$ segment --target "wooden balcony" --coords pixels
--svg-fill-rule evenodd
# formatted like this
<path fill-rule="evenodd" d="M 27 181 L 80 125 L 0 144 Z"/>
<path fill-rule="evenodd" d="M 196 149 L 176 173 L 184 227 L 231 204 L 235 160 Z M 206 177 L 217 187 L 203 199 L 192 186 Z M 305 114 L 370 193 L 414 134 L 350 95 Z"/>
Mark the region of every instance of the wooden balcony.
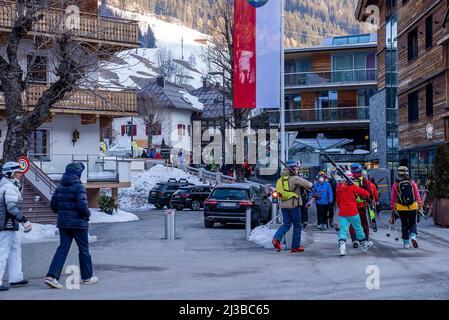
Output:
<path fill-rule="evenodd" d="M 117 91 L 95 90 L 78 90 L 68 94 L 64 100 L 58 103 L 52 108 L 52 112 L 57 113 L 88 114 L 103 114 L 117 117 L 128 116 L 137 116 L 137 96 L 135 92 L 129 91 Z M 31 86 L 24 95 L 24 100 L 27 105 L 31 107 L 37 103 L 42 94 L 47 88 L 46 86 Z M 0 93 L 0 109 L 5 109 L 4 95 Z"/>
<path fill-rule="evenodd" d="M 76 27 L 71 29 L 76 39 L 89 43 L 95 43 L 108 46 L 112 50 L 123 50 L 138 47 L 138 21 L 104 17 L 95 14 L 83 13 L 79 13 L 79 23 L 75 23 Z M 51 36 L 62 30 L 67 30 L 67 26 L 66 21 L 74 16 L 68 18 L 68 14 L 62 10 L 49 8 L 47 11 L 43 12 L 44 18 L 39 21 L 35 24 L 32 32 L 30 32 L 30 36 Z M 15 2 L 3 2 L 5 5 L 0 6 L 0 32 L 10 32 L 17 14 L 16 6 Z"/>

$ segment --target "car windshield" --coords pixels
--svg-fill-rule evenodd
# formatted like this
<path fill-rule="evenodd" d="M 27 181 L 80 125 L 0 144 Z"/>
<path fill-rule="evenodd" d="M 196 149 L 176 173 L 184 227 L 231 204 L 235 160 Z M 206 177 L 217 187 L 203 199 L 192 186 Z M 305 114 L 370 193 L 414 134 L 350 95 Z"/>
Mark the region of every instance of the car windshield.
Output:
<path fill-rule="evenodd" d="M 160 183 L 156 184 L 153 188 L 153 190 L 157 191 L 161 191 L 163 189 L 164 185 L 165 184 L 161 184 Z"/>
<path fill-rule="evenodd" d="M 177 193 L 182 194 L 191 193 L 192 189 L 193 188 L 189 188 L 183 187 L 182 189 L 181 187 Z"/>
<path fill-rule="evenodd" d="M 238 189 L 215 189 L 212 194 L 210 198 L 212 199 L 219 200 L 247 200 L 248 198 L 248 193 L 246 190 Z"/>

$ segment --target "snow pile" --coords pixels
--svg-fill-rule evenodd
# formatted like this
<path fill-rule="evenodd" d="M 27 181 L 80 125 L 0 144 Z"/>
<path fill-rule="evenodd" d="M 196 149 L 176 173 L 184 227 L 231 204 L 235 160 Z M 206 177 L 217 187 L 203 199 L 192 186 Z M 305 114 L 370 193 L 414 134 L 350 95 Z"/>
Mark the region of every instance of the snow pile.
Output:
<path fill-rule="evenodd" d="M 124 189 L 120 189 L 119 196 L 120 208 L 131 210 L 136 209 L 153 208 L 148 203 L 148 198 L 149 192 L 157 183 L 166 182 L 172 178 L 179 180 L 180 179 L 186 179 L 191 183 L 198 185 L 202 184 L 198 177 L 190 175 L 179 169 L 173 168 L 169 168 L 160 164 L 151 168 L 151 169 L 133 177 L 131 188 Z"/>
<path fill-rule="evenodd" d="M 181 95 L 182 93 L 184 98 L 185 99 L 190 102 L 195 109 L 202 111 L 204 110 L 204 104 L 199 101 L 198 97 L 192 95 L 186 92 L 182 91 L 180 91 Z"/>
<path fill-rule="evenodd" d="M 272 240 L 277 230 L 271 229 L 267 226 L 260 226 L 253 230 L 249 238 L 249 241 L 254 243 L 266 249 L 273 249 Z"/>
<path fill-rule="evenodd" d="M 124 211 L 120 210 L 114 211 L 113 215 L 109 215 L 103 212 L 98 209 L 90 209 L 91 213 L 91 215 L 89 223 L 93 224 L 104 223 L 118 223 L 131 222 L 140 220 L 137 216 L 131 213 Z"/>
<path fill-rule="evenodd" d="M 56 226 L 52 225 L 32 224 L 32 231 L 28 233 L 20 232 L 19 233 L 20 236 L 22 241 L 27 242 L 37 241 L 46 239 L 51 238 L 57 238 L 58 236 L 58 230 Z M 23 228 L 20 224 L 20 228 L 22 232 Z"/>

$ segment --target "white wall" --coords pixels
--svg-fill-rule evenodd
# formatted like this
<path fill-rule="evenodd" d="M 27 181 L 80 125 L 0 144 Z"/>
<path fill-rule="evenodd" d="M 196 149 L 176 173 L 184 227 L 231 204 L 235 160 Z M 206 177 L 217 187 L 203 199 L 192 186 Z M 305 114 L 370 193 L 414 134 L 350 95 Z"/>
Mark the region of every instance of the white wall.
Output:
<path fill-rule="evenodd" d="M 50 147 L 51 161 L 44 164 L 47 169 L 54 172 L 59 172 L 65 165 L 71 161 L 73 155 L 77 156 L 77 161 L 86 158 L 86 155 L 99 155 L 100 132 L 99 129 L 99 118 L 96 123 L 91 125 L 81 125 L 81 117 L 78 115 L 67 115 L 57 114 L 51 122 L 45 123 L 39 129 L 48 129 L 50 132 Z M 6 120 L 0 121 L 0 128 L 2 132 L 0 150 L 1 154 L 3 151 L 3 144 L 7 131 Z M 74 130 L 78 130 L 80 134 L 79 140 L 73 146 L 72 139 L 72 134 Z"/>
<path fill-rule="evenodd" d="M 191 152 L 191 142 L 192 138 L 188 133 L 188 126 L 191 126 L 191 120 L 192 112 L 183 110 L 172 110 L 167 111 L 166 121 L 163 121 L 162 128 L 162 136 L 153 136 L 153 143 L 159 146 L 162 142 L 162 138 L 164 138 L 167 145 L 171 145 L 178 149 L 182 149 L 187 152 Z M 131 121 L 131 117 L 119 118 L 113 120 L 113 129 L 118 136 L 117 142 L 121 143 L 125 143 L 125 140 L 129 143 L 128 139 L 122 139 L 121 138 L 121 126 L 126 125 Z M 133 139 L 144 140 L 148 138 L 146 134 L 145 123 L 142 118 L 133 118 L 133 124 L 137 126 L 137 136 Z M 186 136 L 182 137 L 178 137 L 178 124 L 182 124 L 186 126 Z"/>

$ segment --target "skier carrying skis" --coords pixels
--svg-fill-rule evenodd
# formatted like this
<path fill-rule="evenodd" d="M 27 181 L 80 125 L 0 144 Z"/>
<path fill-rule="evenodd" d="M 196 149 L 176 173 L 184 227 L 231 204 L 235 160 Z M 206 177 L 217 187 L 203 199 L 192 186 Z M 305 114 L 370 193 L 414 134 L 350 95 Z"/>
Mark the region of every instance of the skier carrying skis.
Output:
<path fill-rule="evenodd" d="M 370 193 L 367 191 L 357 186 L 342 182 L 337 185 L 337 205 L 339 209 L 340 228 L 339 235 L 339 251 L 341 256 L 346 256 L 346 243 L 348 236 L 348 231 L 351 225 L 353 228 L 357 239 L 360 243 L 363 252 L 368 252 L 370 245 L 363 229 L 360 215 L 360 211 L 357 204 L 357 199 L 370 197 Z"/>
<path fill-rule="evenodd" d="M 293 236 L 291 253 L 303 252 L 304 248 L 301 244 L 301 225 L 302 221 L 300 208 L 302 204 L 301 192 L 302 188 L 309 189 L 313 187 L 312 183 L 305 180 L 294 174 L 299 166 L 300 164 L 295 161 L 288 161 L 287 165 L 289 169 L 284 169 L 281 174 L 281 178 L 277 182 L 276 187 L 277 191 L 280 195 L 281 203 L 281 208 L 283 220 L 283 224 L 275 235 L 272 241 L 274 247 L 278 252 L 282 251 L 281 241 L 286 233 L 290 230 L 293 224 Z"/>
<path fill-rule="evenodd" d="M 369 192 L 370 196 L 365 198 L 374 198 L 374 194 L 373 190 L 374 188 L 369 180 L 365 178 L 362 174 L 363 169 L 361 164 L 356 163 L 351 165 L 351 172 L 356 186 L 361 188 L 368 192 Z M 369 241 L 370 224 L 367 215 L 367 207 L 368 205 L 367 200 L 362 197 L 357 196 L 356 201 L 357 207 L 360 217 L 362 226 L 366 236 L 369 246 L 373 245 L 371 241 Z M 351 238 L 353 243 L 353 248 L 358 248 L 360 243 L 357 238 L 356 232 L 353 226 L 351 226 L 350 229 Z"/>
<path fill-rule="evenodd" d="M 422 199 L 421 199 L 417 185 L 410 177 L 408 167 L 402 166 L 397 169 L 399 177 L 395 182 L 392 188 L 391 199 L 391 205 L 392 217 L 397 210 L 401 221 L 402 227 L 402 235 L 404 248 L 409 249 L 411 246 L 410 241 L 414 248 L 418 248 L 417 235 L 417 216 L 418 212 L 423 206 Z"/>

